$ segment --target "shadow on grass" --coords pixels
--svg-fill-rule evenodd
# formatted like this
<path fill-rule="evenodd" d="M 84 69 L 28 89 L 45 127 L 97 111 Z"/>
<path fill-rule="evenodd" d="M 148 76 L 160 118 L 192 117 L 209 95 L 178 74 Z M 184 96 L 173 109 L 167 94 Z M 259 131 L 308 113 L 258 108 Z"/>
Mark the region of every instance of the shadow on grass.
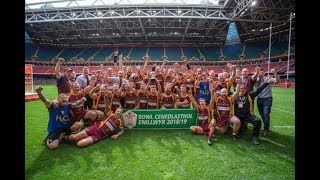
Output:
<path fill-rule="evenodd" d="M 53 174 L 53 168 L 56 171 L 61 168 L 60 175 L 67 171 L 71 173 L 92 172 L 98 168 L 116 167 L 118 162 L 127 162 L 134 166 L 136 162 L 129 161 L 141 161 L 141 157 L 145 161 L 150 157 L 155 157 L 166 154 L 167 150 L 171 156 L 187 158 L 189 153 L 193 153 L 199 149 L 205 150 L 200 156 L 208 155 L 217 157 L 218 159 L 223 160 L 236 157 L 238 163 L 247 163 L 248 158 L 253 162 L 267 166 L 273 166 L 274 160 L 281 162 L 283 161 L 290 164 L 295 164 L 294 143 L 294 137 L 275 132 L 271 132 L 269 137 L 264 138 L 261 132 L 260 145 L 254 145 L 251 140 L 252 130 L 250 126 L 246 131 L 241 134 L 238 141 L 233 141 L 230 131 L 225 135 L 219 135 L 218 131 L 215 132 L 218 136 L 216 141 L 214 141 L 212 146 L 207 146 L 207 136 L 197 135 L 192 134 L 189 130 L 130 130 L 126 129 L 125 132 L 119 139 L 115 140 L 108 138 L 95 144 L 85 148 L 79 148 L 74 145 L 68 144 L 61 144 L 57 150 L 48 150 L 43 144 L 43 149 L 37 157 L 26 169 L 26 179 L 36 178 L 44 174 Z"/>
<path fill-rule="evenodd" d="M 72 144 L 61 143 L 59 148 L 54 150 L 50 150 L 43 144 L 43 149 L 40 154 L 37 155 L 37 157 L 25 170 L 26 179 L 36 178 L 40 174 L 52 174 L 52 176 L 55 176 L 53 172 L 59 170 L 59 174 L 63 176 L 63 173 L 71 174 L 79 172 L 90 172 L 102 164 L 108 165 L 113 163 L 112 160 L 113 160 L 111 152 L 112 152 L 112 146 L 106 146 L 108 139 L 105 140 L 85 148 L 79 148 Z M 99 158 L 100 163 L 96 165 L 96 160 Z M 97 159 L 93 159 L 93 157 L 97 157 Z"/>
<path fill-rule="evenodd" d="M 240 134 L 240 138 L 238 142 L 235 142 L 235 150 L 238 155 L 242 156 L 247 155 L 251 150 L 250 156 L 261 164 L 274 165 L 270 159 L 275 158 L 281 160 L 279 161 L 284 161 L 290 164 L 295 164 L 295 140 L 294 136 L 286 135 L 283 133 L 275 131 L 270 131 L 270 135 L 266 138 L 263 134 L 263 131 L 260 131 L 259 140 L 260 138 L 260 145 L 253 145 L 251 137 L 252 137 L 253 127 L 251 126 L 245 131 Z"/>

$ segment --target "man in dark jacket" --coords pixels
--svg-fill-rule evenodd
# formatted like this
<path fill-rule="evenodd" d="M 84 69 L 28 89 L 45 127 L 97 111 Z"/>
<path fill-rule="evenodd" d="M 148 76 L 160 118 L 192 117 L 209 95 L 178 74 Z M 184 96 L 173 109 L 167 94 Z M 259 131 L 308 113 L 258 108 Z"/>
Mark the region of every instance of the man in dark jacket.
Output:
<path fill-rule="evenodd" d="M 253 114 L 253 101 L 256 96 L 265 88 L 267 87 L 270 82 L 270 78 L 268 78 L 268 80 L 263 84 L 257 88 L 257 89 L 250 92 L 247 92 L 247 90 L 246 86 L 242 85 L 240 85 L 239 94 L 234 103 L 234 108 L 235 116 L 237 116 L 240 120 L 242 125 L 246 123 L 250 123 L 254 125 L 253 133 L 252 137 L 253 143 L 257 145 L 260 144 L 258 138 L 261 127 L 261 119 L 260 119 Z"/>

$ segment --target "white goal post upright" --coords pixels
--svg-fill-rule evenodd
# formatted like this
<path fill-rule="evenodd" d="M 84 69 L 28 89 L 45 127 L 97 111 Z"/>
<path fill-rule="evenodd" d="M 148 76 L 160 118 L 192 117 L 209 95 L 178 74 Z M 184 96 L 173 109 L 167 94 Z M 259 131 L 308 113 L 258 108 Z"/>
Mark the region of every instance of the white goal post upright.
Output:
<path fill-rule="evenodd" d="M 272 23 L 270 23 L 270 33 L 269 44 L 269 48 L 268 63 L 268 76 L 270 72 L 270 63 L 271 49 L 271 45 L 272 31 Z"/>
<path fill-rule="evenodd" d="M 287 68 L 287 79 L 289 79 L 289 70 L 290 56 L 290 49 L 291 37 L 291 33 L 292 19 L 292 11 L 290 14 L 290 25 L 289 32 L 289 36 L 288 40 L 289 38 L 288 47 L 288 53 Z"/>

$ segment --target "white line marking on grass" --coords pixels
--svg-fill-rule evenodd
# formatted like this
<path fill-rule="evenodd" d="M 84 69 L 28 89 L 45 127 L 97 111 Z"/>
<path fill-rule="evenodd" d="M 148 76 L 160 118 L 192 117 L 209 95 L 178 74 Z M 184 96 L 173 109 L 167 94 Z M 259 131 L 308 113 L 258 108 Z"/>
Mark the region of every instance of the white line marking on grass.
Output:
<path fill-rule="evenodd" d="M 272 126 L 275 128 L 294 128 L 296 126 Z"/>
<path fill-rule="evenodd" d="M 295 113 L 283 110 L 275 108 L 272 108 L 272 109 L 283 112 L 290 114 L 295 115 Z"/>

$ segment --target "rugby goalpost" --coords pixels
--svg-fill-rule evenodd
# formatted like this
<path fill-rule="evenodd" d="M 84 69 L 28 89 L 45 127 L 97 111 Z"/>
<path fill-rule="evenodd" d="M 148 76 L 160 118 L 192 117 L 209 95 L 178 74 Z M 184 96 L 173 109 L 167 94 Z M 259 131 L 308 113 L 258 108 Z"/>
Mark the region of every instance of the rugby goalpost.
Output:
<path fill-rule="evenodd" d="M 288 53 L 287 64 L 287 71 L 286 75 L 287 77 L 285 81 L 285 88 L 291 87 L 290 86 L 289 73 L 290 57 L 290 53 L 291 37 L 292 20 L 292 11 L 290 14 L 290 24 L 289 31 L 288 44 L 288 48 L 287 55 Z M 271 50 L 271 46 L 272 30 L 272 23 L 270 23 L 270 27 L 269 44 L 269 48 L 268 65 L 268 76 L 270 72 L 270 64 Z"/>

